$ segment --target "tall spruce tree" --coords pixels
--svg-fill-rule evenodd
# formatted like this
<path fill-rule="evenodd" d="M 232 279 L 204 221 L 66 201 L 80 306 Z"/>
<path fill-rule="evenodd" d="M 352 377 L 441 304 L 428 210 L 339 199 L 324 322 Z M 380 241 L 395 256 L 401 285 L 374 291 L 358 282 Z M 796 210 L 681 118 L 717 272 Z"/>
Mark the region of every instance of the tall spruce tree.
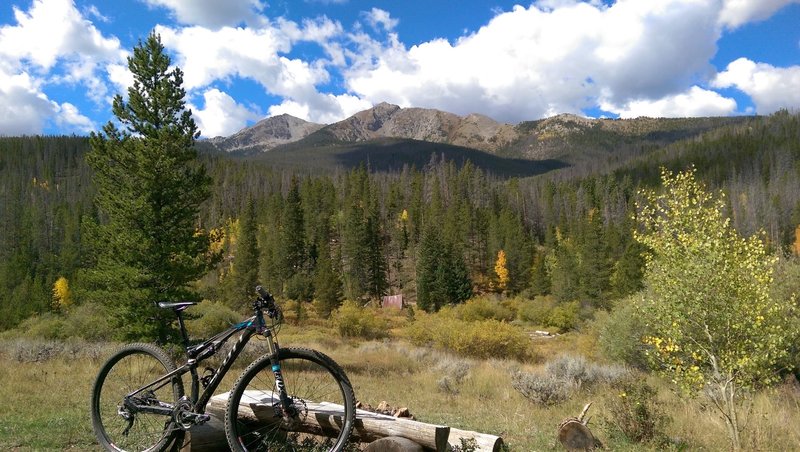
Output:
<path fill-rule="evenodd" d="M 420 244 L 416 270 L 417 284 L 417 305 L 422 309 L 429 312 L 437 311 L 447 304 L 455 304 L 464 302 L 472 296 L 472 285 L 466 265 L 460 252 L 442 236 L 440 231 L 432 225 L 428 225 L 423 233 Z"/>
<path fill-rule="evenodd" d="M 110 121 L 100 133 L 91 133 L 91 151 L 85 156 L 94 173 L 93 178 L 97 189 L 96 202 L 106 219 L 97 230 L 97 266 L 87 273 L 88 296 L 111 304 L 121 336 L 126 339 L 169 340 L 172 314 L 155 308 L 154 302 L 160 300 L 197 299 L 188 286 L 212 267 L 217 258 L 209 252 L 209 237 L 196 228 L 199 205 L 209 196 L 211 182 L 202 165 L 197 164 L 194 142 L 199 133 L 190 111 L 185 108 L 182 70 L 170 67 L 171 62 L 158 35 L 151 33 L 145 42 L 139 41 L 127 63 L 135 79 L 129 90 L 127 103 L 120 94 L 114 97 L 112 110 L 118 122 Z"/>
<path fill-rule="evenodd" d="M 259 254 L 257 238 L 257 218 L 254 200 L 249 197 L 239 223 L 240 229 L 233 264 L 233 278 L 230 278 L 234 286 L 230 292 L 233 297 L 231 305 L 236 308 L 244 307 L 252 297 L 255 287 L 258 282 L 259 264 Z"/>

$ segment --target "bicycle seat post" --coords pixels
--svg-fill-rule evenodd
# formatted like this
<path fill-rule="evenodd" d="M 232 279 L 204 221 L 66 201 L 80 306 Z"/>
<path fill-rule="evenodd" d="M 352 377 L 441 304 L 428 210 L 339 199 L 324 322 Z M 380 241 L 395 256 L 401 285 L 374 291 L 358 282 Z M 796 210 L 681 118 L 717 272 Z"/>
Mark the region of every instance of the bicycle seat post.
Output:
<path fill-rule="evenodd" d="M 185 351 L 188 351 L 190 344 L 187 331 L 185 325 L 182 314 L 182 309 L 175 309 L 176 316 L 177 316 L 181 334 Z"/>

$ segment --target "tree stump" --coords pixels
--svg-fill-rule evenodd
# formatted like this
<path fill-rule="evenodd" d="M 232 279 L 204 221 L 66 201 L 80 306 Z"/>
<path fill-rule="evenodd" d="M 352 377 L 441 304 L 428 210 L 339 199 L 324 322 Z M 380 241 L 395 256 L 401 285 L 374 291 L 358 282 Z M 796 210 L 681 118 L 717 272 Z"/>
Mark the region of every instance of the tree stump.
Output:
<path fill-rule="evenodd" d="M 558 440 L 569 452 L 590 451 L 601 446 L 599 442 L 593 435 L 588 427 L 589 420 L 585 416 L 593 402 L 588 402 L 584 407 L 581 413 L 578 417 L 571 417 L 564 420 L 559 424 L 558 431 Z"/>

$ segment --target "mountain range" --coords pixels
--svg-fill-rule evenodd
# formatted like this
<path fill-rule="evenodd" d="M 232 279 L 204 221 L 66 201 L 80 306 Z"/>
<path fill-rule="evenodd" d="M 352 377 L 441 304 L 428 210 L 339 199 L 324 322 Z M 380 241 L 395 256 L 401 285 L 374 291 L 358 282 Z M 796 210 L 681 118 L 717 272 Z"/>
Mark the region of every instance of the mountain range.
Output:
<path fill-rule="evenodd" d="M 312 123 L 286 114 L 267 118 L 228 137 L 217 137 L 206 141 L 205 145 L 215 151 L 229 155 L 265 161 L 278 166 L 350 166 L 366 161 L 375 169 L 395 169 L 407 164 L 424 165 L 434 153 L 441 154 L 446 158 L 459 161 L 469 160 L 494 172 L 500 167 L 517 168 L 514 175 L 529 175 L 556 168 L 587 163 L 596 164 L 599 159 L 606 162 L 621 161 L 659 147 L 722 127 L 746 121 L 748 117 L 691 118 L 592 119 L 571 114 L 563 114 L 544 119 L 513 124 L 501 123 L 479 113 L 462 116 L 434 109 L 404 108 L 388 103 L 381 103 L 341 121 L 327 125 Z"/>

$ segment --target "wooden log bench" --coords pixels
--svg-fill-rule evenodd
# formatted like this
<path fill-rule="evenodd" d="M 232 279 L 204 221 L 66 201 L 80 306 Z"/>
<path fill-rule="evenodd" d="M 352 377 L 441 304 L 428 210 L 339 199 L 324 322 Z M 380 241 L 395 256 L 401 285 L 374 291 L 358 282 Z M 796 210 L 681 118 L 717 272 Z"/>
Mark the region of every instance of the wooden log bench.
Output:
<path fill-rule="evenodd" d="M 366 450 L 409 452 L 420 450 L 443 452 L 450 450 L 451 446 L 461 445 L 461 439 L 474 440 L 479 451 L 499 451 L 504 443 L 500 437 L 476 432 L 456 429 L 441 425 L 432 424 L 356 409 L 356 418 L 351 441 L 370 444 Z M 182 449 L 186 452 L 201 452 L 227 450 L 224 429 L 224 420 L 228 396 L 228 392 L 212 397 L 207 407 L 207 413 L 211 415 L 211 420 L 203 425 L 190 429 L 190 442 Z M 306 401 L 309 415 L 305 417 L 298 429 L 307 433 L 334 436 L 342 423 L 343 407 L 332 403 Z M 242 397 L 240 415 L 249 419 L 267 423 L 277 421 L 272 408 L 272 396 L 258 392 L 258 396 L 246 392 Z"/>

